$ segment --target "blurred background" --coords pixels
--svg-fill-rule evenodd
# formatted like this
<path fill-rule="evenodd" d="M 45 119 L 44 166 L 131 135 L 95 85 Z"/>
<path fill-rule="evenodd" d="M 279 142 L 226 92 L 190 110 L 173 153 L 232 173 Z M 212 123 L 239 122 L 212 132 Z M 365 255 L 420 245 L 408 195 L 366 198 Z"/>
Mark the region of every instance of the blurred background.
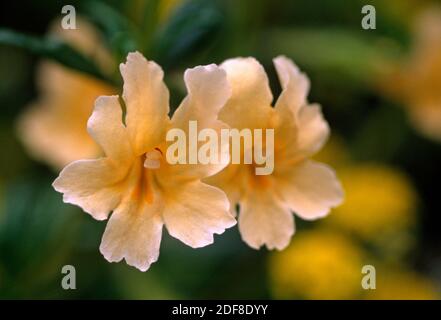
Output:
<path fill-rule="evenodd" d="M 111 1 L 0 1 L 0 298 L 33 298 L 190 299 L 194 298 L 307 299 L 437 299 L 441 297 L 441 1 L 415 0 L 362 1 L 220 0 L 139 0 Z M 171 92 L 171 105 L 175 107 L 185 94 L 182 72 L 188 67 L 222 61 L 234 56 L 253 56 L 260 60 L 267 70 L 275 97 L 281 91 L 270 59 L 280 54 L 291 57 L 311 79 L 310 101 L 320 103 L 333 132 L 329 142 L 316 158 L 333 166 L 346 189 L 346 202 L 321 221 L 307 222 L 296 219 L 297 230 L 289 247 L 282 252 L 254 251 L 241 241 L 237 227 L 229 229 L 210 246 L 194 250 L 173 239 L 164 231 L 159 260 L 145 274 L 123 263 L 109 264 L 97 250 L 106 223 L 96 221 L 76 207 L 62 203 L 62 196 L 52 189 L 51 183 L 65 164 L 73 160 L 92 156 L 98 152 L 86 132 L 86 122 L 97 96 L 121 93 L 121 81 L 117 67 L 133 49 L 160 63 L 165 71 L 165 81 Z M 62 7 L 66 4 L 75 6 L 77 30 L 61 30 Z M 377 278 L 376 290 L 363 290 L 361 284 L 363 265 L 375 265 Z M 76 267 L 77 290 L 63 290 L 61 269 L 65 264 Z M 363 30 L 361 9 L 367 3 L 376 8 L 376 30 Z"/>

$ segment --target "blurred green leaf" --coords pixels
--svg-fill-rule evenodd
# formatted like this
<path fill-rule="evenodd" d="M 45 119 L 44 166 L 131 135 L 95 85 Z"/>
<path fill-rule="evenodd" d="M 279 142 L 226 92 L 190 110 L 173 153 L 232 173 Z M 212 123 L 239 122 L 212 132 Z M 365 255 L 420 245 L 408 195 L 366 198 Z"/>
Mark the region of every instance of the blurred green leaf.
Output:
<path fill-rule="evenodd" d="M 28 50 L 35 54 L 54 60 L 66 66 L 91 75 L 100 79 L 106 80 L 106 78 L 95 64 L 89 59 L 64 42 L 54 38 L 40 38 L 11 30 L 0 28 L 0 44 L 3 44 L 18 47 Z"/>
<path fill-rule="evenodd" d="M 135 26 L 125 17 L 112 7 L 100 1 L 87 1 L 82 3 L 81 9 L 84 13 L 95 25 L 99 27 L 103 34 L 107 43 L 113 52 L 117 54 L 117 60 L 120 61 L 130 52 L 139 49 L 138 47 L 139 33 Z"/>
<path fill-rule="evenodd" d="M 159 7 L 162 0 L 144 0 L 144 6 L 141 13 L 141 19 L 140 28 L 142 31 L 142 44 L 143 52 L 147 52 L 147 53 L 151 51 L 152 41 L 155 31 L 158 25 L 159 19 Z"/>
<path fill-rule="evenodd" d="M 344 29 L 333 28 L 327 29 L 302 29 L 274 29 L 267 32 L 261 42 L 266 46 L 261 50 L 266 52 L 266 58 L 270 59 L 280 54 L 284 54 L 292 58 L 298 63 L 308 69 L 331 73 L 336 72 L 346 78 L 345 81 L 349 79 L 357 81 L 366 82 L 372 81 L 380 72 L 384 72 L 390 65 L 391 61 L 396 60 L 400 53 L 400 49 L 397 44 L 390 40 Z"/>
<path fill-rule="evenodd" d="M 386 104 L 381 106 L 377 109 L 372 111 L 358 131 L 352 139 L 351 147 L 354 158 L 359 161 L 379 161 L 388 162 L 392 161 L 399 156 L 401 149 L 405 148 L 408 140 L 411 133 L 404 110 L 395 106 Z"/>
<path fill-rule="evenodd" d="M 65 264 L 65 260 L 71 249 L 79 226 L 79 221 L 74 214 L 76 208 L 62 204 L 61 196 L 52 189 L 49 180 L 45 178 L 27 178 L 8 185 L 5 189 L 3 211 L 0 217 L 0 268 L 3 276 L 0 285 L 0 296 L 6 294 L 10 295 L 30 296 L 43 290 L 42 286 L 49 285 L 60 273 L 61 267 Z"/>
<path fill-rule="evenodd" d="M 170 19 L 158 33 L 154 36 L 152 47 L 152 53 L 153 58 L 166 68 L 170 68 L 192 53 L 196 52 L 202 48 L 204 44 L 213 38 L 220 29 L 223 23 L 223 17 L 219 10 L 212 1 L 190 1 L 176 10 Z"/>

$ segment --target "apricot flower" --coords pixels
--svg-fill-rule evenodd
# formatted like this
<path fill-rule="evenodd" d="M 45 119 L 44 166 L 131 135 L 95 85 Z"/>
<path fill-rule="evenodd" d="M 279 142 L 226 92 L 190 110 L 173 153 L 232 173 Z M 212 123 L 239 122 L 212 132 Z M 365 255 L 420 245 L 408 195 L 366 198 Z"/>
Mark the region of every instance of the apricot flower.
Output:
<path fill-rule="evenodd" d="M 65 167 L 53 184 L 56 190 L 64 194 L 64 201 L 77 205 L 98 220 L 104 220 L 112 213 L 103 236 L 100 251 L 109 262 L 118 262 L 124 258 L 128 264 L 144 271 L 158 258 L 163 226 L 165 225 L 170 235 L 195 248 L 213 243 L 213 233 L 219 234 L 235 224 L 235 218 L 229 214 L 229 201 L 222 191 L 199 180 L 221 170 L 226 164 L 210 165 L 170 165 L 165 158 L 167 145 L 166 132 L 173 127 L 185 130 L 190 120 L 198 121 L 199 126 L 219 130 L 226 125 L 217 119 L 218 112 L 230 96 L 230 89 L 224 71 L 215 65 L 200 66 L 187 70 L 184 76 L 188 94 L 170 120 L 169 116 L 169 93 L 163 81 L 163 70 L 155 63 L 147 60 L 139 53 L 129 53 L 126 64 L 121 64 L 120 69 L 124 82 L 123 97 L 126 113 L 124 117 L 118 95 L 97 98 L 94 111 L 88 122 L 89 133 L 102 148 L 106 156 L 98 159 L 76 161 Z"/>
<path fill-rule="evenodd" d="M 39 91 L 39 97 L 37 101 L 32 102 L 28 109 L 18 120 L 18 134 L 27 149 L 32 156 L 58 169 L 75 160 L 98 156 L 100 147 L 87 135 L 87 120 L 92 111 L 94 101 L 99 95 L 116 93 L 116 89 L 99 80 L 85 74 L 67 68 L 59 64 L 44 60 L 39 67 L 37 74 L 37 84 Z M 84 54 L 96 60 L 104 72 L 112 69 L 112 60 L 101 41 L 99 35 L 92 25 L 81 19 L 77 19 L 77 29 L 67 30 L 61 28 L 60 22 L 56 21 L 49 32 L 52 37 L 60 38 L 74 47 Z"/>
<path fill-rule="evenodd" d="M 240 203 L 240 214 L 238 219 L 239 229 L 243 240 L 250 246 L 256 249 L 265 244 L 269 249 L 276 248 L 280 250 L 287 246 L 295 230 L 292 212 L 304 219 L 312 220 L 326 216 L 331 208 L 341 203 L 343 196 L 342 189 L 332 169 L 327 166 L 308 159 L 322 147 L 329 135 L 329 128 L 322 115 L 319 105 L 309 105 L 306 99 L 309 87 L 309 81 L 287 57 L 278 57 L 274 61 L 283 90 L 274 107 L 270 106 L 273 98 L 270 89 L 267 76 L 262 66 L 253 58 L 239 58 L 228 60 L 221 65 L 232 87 L 232 97 L 219 114 L 219 118 L 233 128 L 241 129 L 250 128 L 274 129 L 274 171 L 269 175 L 255 175 L 256 164 L 232 164 L 215 176 L 206 181 L 223 189 L 228 195 L 232 209 Z"/>
<path fill-rule="evenodd" d="M 435 7 L 423 11 L 418 18 L 415 24 L 414 46 L 411 54 L 404 63 L 399 66 L 387 79 L 385 84 L 387 93 L 405 106 L 411 122 L 417 130 L 425 136 L 438 142 L 441 142 L 441 7 Z"/>

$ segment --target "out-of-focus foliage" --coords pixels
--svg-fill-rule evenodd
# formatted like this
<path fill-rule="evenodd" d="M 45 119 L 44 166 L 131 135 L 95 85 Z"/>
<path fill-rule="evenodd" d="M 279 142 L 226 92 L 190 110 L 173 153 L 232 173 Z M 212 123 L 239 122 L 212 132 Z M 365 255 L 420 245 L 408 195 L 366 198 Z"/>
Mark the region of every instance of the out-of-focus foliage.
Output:
<path fill-rule="evenodd" d="M 0 5 L 0 215 L 0 298 L 313 298 L 395 299 L 399 298 L 434 299 L 440 297 L 441 273 L 440 203 L 438 182 L 441 178 L 441 144 L 422 135 L 413 127 L 407 103 L 390 92 L 390 82 L 415 50 L 415 24 L 421 14 L 441 3 L 429 0 L 376 0 L 369 2 L 376 7 L 376 30 L 363 30 L 361 8 L 367 1 L 289 0 L 128 0 L 76 0 L 69 3 L 77 8 L 77 16 L 90 22 L 102 36 L 113 67 L 105 73 L 97 62 L 62 40 L 48 36 L 49 26 L 61 18 L 62 1 L 33 1 L 24 6 L 17 1 L 2 1 Z M 57 173 L 45 161 L 33 159 L 17 138 L 16 123 L 29 104 L 42 96 L 35 77 L 42 58 L 83 73 L 85 77 L 102 79 L 117 88 L 121 82 L 117 67 L 128 52 L 136 49 L 166 68 L 166 83 L 170 89 L 171 105 L 175 106 L 185 92 L 181 75 L 186 68 L 201 64 L 218 63 L 235 56 L 255 56 L 265 65 L 275 97 L 280 90 L 271 59 L 281 53 L 293 59 L 312 79 L 310 101 L 320 103 L 332 130 L 331 140 L 315 158 L 334 167 L 345 188 L 346 202 L 323 221 L 312 223 L 298 221 L 291 246 L 282 252 L 255 251 L 243 245 L 236 227 L 229 230 L 208 247 L 194 250 L 174 241 L 164 232 L 160 260 L 145 274 L 123 264 L 109 264 L 100 254 L 98 248 L 104 226 L 77 208 L 63 203 L 60 196 L 50 186 Z M 61 289 L 61 267 L 68 264 L 75 266 L 77 271 L 77 290 Z M 377 267 L 377 290 L 362 290 L 362 268 L 366 263 Z M 436 90 L 441 84 L 421 77 L 423 83 L 405 90 Z M 404 92 L 400 89 L 398 97 L 419 97 L 421 92 Z M 438 73 L 429 79 L 439 79 Z"/>

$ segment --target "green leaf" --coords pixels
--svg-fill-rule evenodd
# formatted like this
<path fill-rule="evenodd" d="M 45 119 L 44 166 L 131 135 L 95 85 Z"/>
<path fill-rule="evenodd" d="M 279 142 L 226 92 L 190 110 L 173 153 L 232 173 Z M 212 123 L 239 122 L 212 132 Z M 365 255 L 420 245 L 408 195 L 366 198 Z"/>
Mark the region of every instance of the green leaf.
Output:
<path fill-rule="evenodd" d="M 113 52 L 116 53 L 118 62 L 119 61 L 123 60 L 129 52 L 139 49 L 138 40 L 140 37 L 136 28 L 129 20 L 112 7 L 104 3 L 97 1 L 85 1 L 80 8 L 83 13 L 101 30 L 107 43 Z"/>
<path fill-rule="evenodd" d="M 262 48 L 266 53 L 266 58 L 270 59 L 280 54 L 284 54 L 292 58 L 300 65 L 305 68 L 312 70 L 326 71 L 331 74 L 337 72 L 347 78 L 364 83 L 372 81 L 386 67 L 400 56 L 400 49 L 393 41 L 388 41 L 384 38 L 368 35 L 364 33 L 341 28 L 317 29 L 290 28 L 288 29 L 272 29 L 267 32 L 261 42 L 266 46 Z"/>
<path fill-rule="evenodd" d="M 357 132 L 352 139 L 351 146 L 353 157 L 359 161 L 376 161 L 389 162 L 398 159 L 400 154 L 406 147 L 411 135 L 411 131 L 407 121 L 406 115 L 403 109 L 393 105 L 385 104 L 370 113 L 364 124 L 360 126 Z"/>
<path fill-rule="evenodd" d="M 33 53 L 60 63 L 70 68 L 86 73 L 103 80 L 107 80 L 98 67 L 89 59 L 64 42 L 54 38 L 40 38 L 33 36 L 20 33 L 15 31 L 1 28 L 0 31 L 0 44 L 13 46 L 25 49 L 30 51 Z"/>
<path fill-rule="evenodd" d="M 5 204 L 1 207 L 0 218 L 0 268 L 3 276 L 0 285 L 0 298 L 16 294 L 21 297 L 43 292 L 42 287 L 47 285 L 60 274 L 61 267 L 65 264 L 75 244 L 76 237 L 82 222 L 81 215 L 75 207 L 64 204 L 61 200 L 61 196 L 51 186 L 51 181 L 44 177 L 32 177 L 28 176 L 5 186 Z"/>
<path fill-rule="evenodd" d="M 152 55 L 155 61 L 157 61 L 164 67 L 169 68 L 173 66 L 178 62 L 185 58 L 191 53 L 200 49 L 215 36 L 222 26 L 224 19 L 218 8 L 214 6 L 214 2 L 210 1 L 191 1 L 176 10 L 176 11 L 162 29 L 159 30 L 154 37 L 152 47 Z"/>

